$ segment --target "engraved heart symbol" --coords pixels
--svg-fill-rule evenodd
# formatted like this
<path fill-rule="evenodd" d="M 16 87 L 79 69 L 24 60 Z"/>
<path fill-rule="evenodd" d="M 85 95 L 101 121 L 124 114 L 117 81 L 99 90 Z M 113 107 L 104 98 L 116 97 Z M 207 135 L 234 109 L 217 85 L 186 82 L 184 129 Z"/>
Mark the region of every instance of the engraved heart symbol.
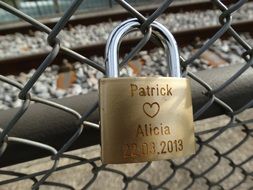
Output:
<path fill-rule="evenodd" d="M 155 117 L 159 112 L 160 108 L 160 105 L 156 102 L 152 103 L 152 104 L 147 102 L 143 104 L 143 110 L 146 115 L 151 118 Z"/>

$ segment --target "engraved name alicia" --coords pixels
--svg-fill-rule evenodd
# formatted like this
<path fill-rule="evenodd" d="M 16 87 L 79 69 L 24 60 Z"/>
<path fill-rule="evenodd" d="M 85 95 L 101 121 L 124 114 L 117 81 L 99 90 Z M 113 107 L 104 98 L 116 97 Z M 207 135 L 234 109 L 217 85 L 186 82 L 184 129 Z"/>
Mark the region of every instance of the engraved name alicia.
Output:
<path fill-rule="evenodd" d="M 169 135 L 171 134 L 170 127 L 166 125 L 166 126 L 161 123 L 160 126 L 153 126 L 150 124 L 145 124 L 143 125 L 139 124 L 137 128 L 136 135 L 136 137 L 140 137 L 151 136 Z"/>

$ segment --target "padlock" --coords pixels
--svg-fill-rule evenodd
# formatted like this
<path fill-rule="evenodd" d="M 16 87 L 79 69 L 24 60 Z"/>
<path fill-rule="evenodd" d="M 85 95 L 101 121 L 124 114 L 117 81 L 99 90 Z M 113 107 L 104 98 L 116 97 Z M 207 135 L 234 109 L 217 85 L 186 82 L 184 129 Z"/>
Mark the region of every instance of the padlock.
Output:
<path fill-rule="evenodd" d="M 116 164 L 142 162 L 176 158 L 188 155 L 195 153 L 195 143 L 193 117 L 190 84 L 189 80 L 181 77 L 179 55 L 176 42 L 173 36 L 164 26 L 157 22 L 151 24 L 152 30 L 152 34 L 158 38 L 166 48 L 166 59 L 168 63 L 168 69 L 169 77 L 156 76 L 152 77 L 119 77 L 118 51 L 121 40 L 129 32 L 140 27 L 140 23 L 135 19 L 131 19 L 124 22 L 113 30 L 108 40 L 106 48 L 106 77 L 99 80 L 99 84 L 101 140 L 101 159 L 103 164 Z"/>

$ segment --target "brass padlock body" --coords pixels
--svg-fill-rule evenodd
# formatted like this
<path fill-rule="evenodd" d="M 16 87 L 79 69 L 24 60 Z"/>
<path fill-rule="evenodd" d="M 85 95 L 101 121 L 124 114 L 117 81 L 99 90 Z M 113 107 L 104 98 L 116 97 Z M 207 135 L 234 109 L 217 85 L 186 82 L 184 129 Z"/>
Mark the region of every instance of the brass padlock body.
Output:
<path fill-rule="evenodd" d="M 100 79 L 99 85 L 100 91 L 100 107 L 101 129 L 101 158 L 103 163 L 108 164 L 112 163 L 114 164 L 127 163 L 142 162 L 174 158 L 189 155 L 195 153 L 195 144 L 191 93 L 189 80 L 184 78 L 166 77 L 136 77 L 132 78 L 126 77 L 120 78 L 106 78 Z"/>

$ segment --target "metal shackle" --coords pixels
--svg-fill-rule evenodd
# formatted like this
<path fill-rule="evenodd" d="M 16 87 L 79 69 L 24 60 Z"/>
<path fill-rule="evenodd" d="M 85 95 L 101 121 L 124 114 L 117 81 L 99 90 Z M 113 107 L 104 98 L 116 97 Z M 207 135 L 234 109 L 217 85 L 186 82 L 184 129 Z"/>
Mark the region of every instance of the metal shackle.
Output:
<path fill-rule="evenodd" d="M 135 30 L 139 28 L 141 25 L 138 21 L 137 19 L 129 19 L 117 26 L 112 32 L 109 37 L 106 46 L 105 55 L 105 59 L 106 65 L 105 63 L 106 71 L 106 77 L 115 78 L 119 77 L 119 66 L 118 53 L 119 47 L 124 36 L 130 32 Z M 155 21 L 151 24 L 152 29 L 153 29 L 152 33 L 158 38 L 165 47 L 164 47 L 166 51 L 166 60 L 168 64 L 168 73 L 170 77 L 181 77 L 180 66 L 180 62 L 177 44 L 176 41 L 173 36 L 168 29 L 161 24 Z"/>

